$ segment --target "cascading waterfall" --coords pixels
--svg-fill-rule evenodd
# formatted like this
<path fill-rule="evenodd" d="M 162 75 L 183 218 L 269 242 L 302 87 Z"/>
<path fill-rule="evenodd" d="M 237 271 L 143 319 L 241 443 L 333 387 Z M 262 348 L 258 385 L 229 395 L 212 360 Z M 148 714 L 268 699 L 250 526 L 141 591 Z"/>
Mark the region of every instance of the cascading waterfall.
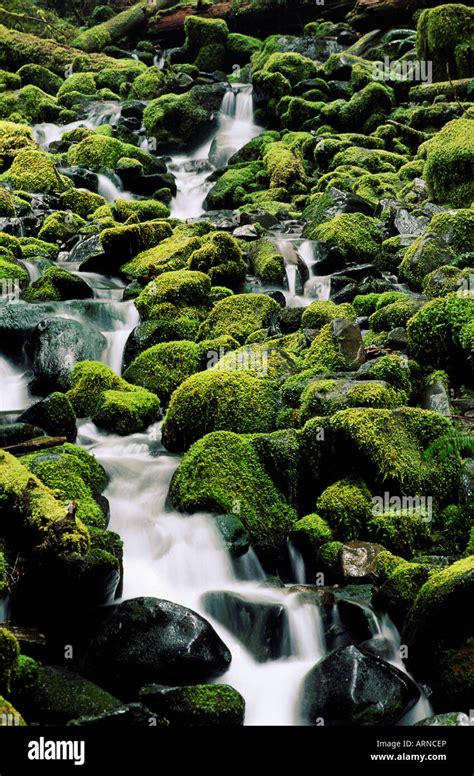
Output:
<path fill-rule="evenodd" d="M 31 399 L 28 387 L 28 373 L 26 369 L 13 365 L 9 359 L 0 354 L 0 412 L 23 410 L 31 403 Z"/>
<path fill-rule="evenodd" d="M 51 143 L 59 141 L 65 133 L 77 128 L 82 127 L 89 129 L 95 129 L 104 124 L 115 125 L 120 116 L 121 108 L 121 103 L 114 101 L 93 101 L 88 106 L 86 114 L 83 119 L 74 121 L 64 125 L 59 125 L 48 122 L 44 122 L 37 124 L 32 127 L 34 138 L 38 144 L 47 150 Z"/>
<path fill-rule="evenodd" d="M 253 106 L 252 85 L 234 84 L 224 95 L 219 114 L 217 130 L 206 142 L 190 154 L 175 156 L 168 169 L 176 176 L 177 194 L 171 202 L 171 213 L 174 217 L 186 219 L 202 216 L 204 200 L 212 185 L 207 179 L 214 169 L 225 167 L 231 155 L 263 130 L 255 124 L 253 118 Z"/>

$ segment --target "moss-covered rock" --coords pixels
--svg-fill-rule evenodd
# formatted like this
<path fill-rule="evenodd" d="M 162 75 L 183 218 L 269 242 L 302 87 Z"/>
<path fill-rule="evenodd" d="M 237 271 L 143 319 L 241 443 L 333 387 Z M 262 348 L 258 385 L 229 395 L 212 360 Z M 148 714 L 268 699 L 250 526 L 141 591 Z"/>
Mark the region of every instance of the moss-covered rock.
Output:
<path fill-rule="evenodd" d="M 284 500 L 266 472 L 250 440 L 237 434 L 226 431 L 220 431 L 208 435 L 194 444 L 184 457 L 172 481 L 170 492 L 174 504 L 179 509 L 190 512 L 206 509 L 236 514 L 245 526 L 253 546 L 267 559 L 274 561 L 285 553 L 287 533 L 297 516 Z"/>
<path fill-rule="evenodd" d="M 467 78 L 472 76 L 473 65 L 474 27 L 474 11 L 466 5 L 457 3 L 443 5 L 426 9 L 418 18 L 416 41 L 417 54 L 420 59 L 432 62 L 433 76 L 434 81 L 445 81 L 446 79 Z"/>
<path fill-rule="evenodd" d="M 31 302 L 56 301 L 63 301 L 71 299 L 87 299 L 93 297 L 93 291 L 85 281 L 78 277 L 58 267 L 52 266 L 46 269 L 39 279 L 32 283 L 22 292 L 21 297 L 24 301 Z"/>
<path fill-rule="evenodd" d="M 225 232 L 213 232 L 201 247 L 193 252 L 188 259 L 188 269 L 207 273 L 211 280 L 212 285 L 222 285 L 231 289 L 235 290 L 245 278 L 246 263 L 243 259 L 242 251 L 235 238 Z"/>
<path fill-rule="evenodd" d="M 209 276 L 201 272 L 188 270 L 178 270 L 174 272 L 165 272 L 149 283 L 135 301 L 137 309 L 142 317 L 146 319 L 159 317 L 156 313 L 163 304 L 167 303 L 183 308 L 187 305 L 199 307 L 208 305 L 208 297 L 211 286 L 211 282 Z"/>
<path fill-rule="evenodd" d="M 131 96 L 137 99 L 144 100 L 150 100 L 156 98 L 166 90 L 166 78 L 162 70 L 155 66 L 149 68 L 134 79 L 131 90 Z"/>
<path fill-rule="evenodd" d="M 146 350 L 138 356 L 124 372 L 124 379 L 135 385 L 139 385 L 156 394 L 162 403 L 167 404 L 174 390 L 187 378 L 194 373 L 199 371 L 201 367 L 201 347 L 193 342 L 183 341 L 171 341 L 158 344 Z"/>
<path fill-rule="evenodd" d="M 187 147 L 195 143 L 198 138 L 212 127 L 212 114 L 201 105 L 194 91 L 183 94 L 168 93 L 158 97 L 150 102 L 145 109 L 143 119 L 145 128 L 149 136 L 155 137 L 160 144 L 173 147 Z"/>
<path fill-rule="evenodd" d="M 70 189 L 62 194 L 60 198 L 62 210 L 71 211 L 84 219 L 92 215 L 98 208 L 106 204 L 106 200 L 100 195 L 92 192 L 75 189 Z"/>
<path fill-rule="evenodd" d="M 463 207 L 474 199 L 474 185 L 470 171 L 474 162 L 474 143 L 472 125 L 472 118 L 467 117 L 453 120 L 448 123 L 428 141 L 421 147 L 420 152 L 426 160 L 424 165 L 423 176 L 427 183 L 431 197 L 435 202 L 456 207 Z"/>
<path fill-rule="evenodd" d="M 206 210 L 235 209 L 245 204 L 250 194 L 263 188 L 268 183 L 268 174 L 263 162 L 259 161 L 237 163 L 225 170 L 220 176 L 207 195 L 203 205 Z"/>
<path fill-rule="evenodd" d="M 357 263 L 372 262 L 378 257 L 382 240 L 381 234 L 374 219 L 361 213 L 343 213 L 307 232 L 308 237 L 326 242 L 341 254 L 344 259 Z"/>
<path fill-rule="evenodd" d="M 51 95 L 56 95 L 62 84 L 63 80 L 49 69 L 38 64 L 24 64 L 18 71 L 18 76 L 20 77 L 22 86 L 29 84 L 36 86 L 44 92 Z"/>
<path fill-rule="evenodd" d="M 49 434 L 53 436 L 65 436 L 69 442 L 74 442 L 76 435 L 76 418 L 74 410 L 70 401 L 65 394 L 58 392 L 54 392 L 45 398 L 34 404 L 22 413 L 19 418 L 22 422 L 30 423 L 44 429 Z"/>
<path fill-rule="evenodd" d="M 365 362 L 365 352 L 359 327 L 350 321 L 343 318 L 334 318 L 331 322 L 325 325 L 312 343 L 304 359 L 304 368 L 318 371 L 323 374 L 328 373 L 353 370 Z"/>
<path fill-rule="evenodd" d="M 406 296 L 375 311 L 369 318 L 369 325 L 371 330 L 375 332 L 386 332 L 399 327 L 405 327 L 410 319 L 421 309 L 423 308 L 426 302 L 425 300 Z"/>
<path fill-rule="evenodd" d="M 342 318 L 350 320 L 355 320 L 356 316 L 356 312 L 351 304 L 337 304 L 329 300 L 325 301 L 319 300 L 312 303 L 304 310 L 301 321 L 303 328 L 314 329 L 319 329 L 336 318 Z"/>
<path fill-rule="evenodd" d="M 198 236 L 191 236 L 186 233 L 173 233 L 168 223 L 168 233 L 158 245 L 137 255 L 133 259 L 122 266 L 121 270 L 128 278 L 146 280 L 166 272 L 186 269 L 187 261 L 194 251 L 201 247 L 201 242 Z"/>
<path fill-rule="evenodd" d="M 267 283 L 283 286 L 284 271 L 284 261 L 283 257 L 274 244 L 265 238 L 252 243 L 249 248 L 250 262 L 252 270 L 256 277 Z"/>
<path fill-rule="evenodd" d="M 346 479 L 337 482 L 325 489 L 316 502 L 317 513 L 327 522 L 337 539 L 345 541 L 356 538 L 364 533 L 372 513 L 372 506 L 370 493 L 365 484 L 359 480 Z"/>
<path fill-rule="evenodd" d="M 363 407 L 392 408 L 403 405 L 407 400 L 406 394 L 391 387 L 387 383 L 375 380 L 354 382 L 327 379 L 313 381 L 302 393 L 299 420 L 303 424 L 311 417 L 330 415 L 339 410 L 351 407 Z"/>
<path fill-rule="evenodd" d="M 242 696 L 230 686 L 219 684 L 215 685 L 198 685 L 179 687 L 167 687 L 160 685 L 147 685 L 140 692 L 140 698 L 146 707 L 156 714 L 170 726 L 201 727 L 235 727 L 243 724 L 245 709 L 245 702 Z"/>
<path fill-rule="evenodd" d="M 42 152 L 23 148 L 16 155 L 10 168 L 0 178 L 8 182 L 16 189 L 31 192 L 51 193 L 63 191 L 71 185 L 65 182 L 68 180 L 59 175 L 50 156 Z"/>
<path fill-rule="evenodd" d="M 217 430 L 225 430 L 240 433 L 264 432 L 274 430 L 276 418 L 276 402 L 272 387 L 264 380 L 243 371 L 237 372 L 213 370 L 208 370 L 190 377 L 182 383 L 172 395 L 163 427 L 163 442 L 172 452 L 182 452 L 202 436 Z"/>
<path fill-rule="evenodd" d="M 13 726 L 26 726 L 26 722 L 13 705 L 0 695 L 0 719 L 6 720 L 6 726 L 10 725 Z"/>
<path fill-rule="evenodd" d="M 115 170 L 120 159 L 124 157 L 134 159 L 142 163 L 145 172 L 152 172 L 155 165 L 153 156 L 135 146 L 105 134 L 90 132 L 79 142 L 71 145 L 67 153 L 67 160 L 70 165 L 76 165 L 83 164 L 89 169 L 94 171 Z"/>
<path fill-rule="evenodd" d="M 152 393 L 144 389 L 128 390 L 108 390 L 104 391 L 92 417 L 93 422 L 101 428 L 122 435 L 127 435 L 145 430 L 150 424 L 160 419 L 161 411 L 159 399 Z"/>
<path fill-rule="evenodd" d="M 43 724 L 65 724 L 70 720 L 86 714 L 97 714 L 120 707 L 121 702 L 104 690 L 78 674 L 61 667 L 45 666 L 39 669 L 35 696 L 31 705 L 30 716 L 35 720 Z"/>
<path fill-rule="evenodd" d="M 20 652 L 19 645 L 16 638 L 10 631 L 5 628 L 0 628 L 0 690 L 5 694 L 10 692 L 10 683 L 15 670 Z"/>
<path fill-rule="evenodd" d="M 242 344 L 249 336 L 254 331 L 274 325 L 278 319 L 280 308 L 276 301 L 263 294 L 243 294 L 225 298 L 218 302 L 201 326 L 199 338 L 204 339 L 229 334 Z"/>
<path fill-rule="evenodd" d="M 409 508 L 391 509 L 382 513 L 373 515 L 369 523 L 369 536 L 392 552 L 402 557 L 412 558 L 416 552 L 425 549 L 429 544 L 430 533 L 429 528 L 429 522 L 432 518 L 428 512 L 416 507 L 413 509 Z"/>
<path fill-rule="evenodd" d="M 171 232 L 170 226 L 167 222 L 158 220 L 139 223 L 134 223 L 103 229 L 100 236 L 101 244 L 106 255 L 106 262 L 116 269 L 136 255 L 151 248 L 167 238 Z"/>
<path fill-rule="evenodd" d="M 474 315 L 474 299 L 455 295 L 451 295 L 440 299 L 435 299 L 428 303 L 409 320 L 407 326 L 407 331 L 410 353 L 420 361 L 445 368 L 450 368 L 457 364 L 462 366 L 465 343 L 461 339 L 464 327 L 469 325 Z M 465 363 L 464 368 L 470 368 Z"/>

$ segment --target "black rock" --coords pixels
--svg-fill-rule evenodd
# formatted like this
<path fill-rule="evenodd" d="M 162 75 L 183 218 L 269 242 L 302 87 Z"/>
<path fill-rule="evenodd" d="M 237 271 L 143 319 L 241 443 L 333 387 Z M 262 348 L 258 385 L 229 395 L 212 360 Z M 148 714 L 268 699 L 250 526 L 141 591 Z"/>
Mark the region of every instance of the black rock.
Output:
<path fill-rule="evenodd" d="M 122 705 L 114 709 L 99 714 L 88 716 L 83 716 L 68 722 L 68 726 L 81 727 L 108 728 L 117 728 L 143 727 L 156 726 L 157 722 L 155 715 L 151 712 L 141 703 L 133 703 Z"/>
<path fill-rule="evenodd" d="M 234 727 L 243 725 L 245 710 L 245 702 L 241 695 L 232 687 L 220 684 L 210 685 L 198 685 L 183 687 L 169 687 L 155 684 L 144 687 L 140 692 L 139 696 L 143 703 L 161 718 L 166 719 L 169 724 L 185 727 L 204 726 L 214 727 L 219 726 Z"/>
<path fill-rule="evenodd" d="M 32 359 L 32 367 L 34 375 L 32 387 L 36 392 L 45 393 L 55 389 L 64 391 L 68 389 L 70 374 L 75 363 L 85 360 L 99 360 L 107 342 L 104 336 L 92 326 L 86 323 L 68 319 L 56 318 L 46 318 L 40 322 L 30 337 L 27 346 L 28 353 Z"/>
<path fill-rule="evenodd" d="M 259 601 L 249 600 L 240 595 L 224 591 L 214 591 L 205 594 L 202 599 L 204 607 L 209 614 L 231 631 L 234 635 L 252 654 L 260 662 L 277 659 L 291 654 L 287 613 L 283 605 L 264 599 Z"/>
<path fill-rule="evenodd" d="M 218 515 L 216 521 L 217 526 L 223 537 L 227 548 L 233 557 L 239 557 L 243 555 L 248 551 L 250 544 L 249 537 L 241 521 L 234 514 Z"/>
<path fill-rule="evenodd" d="M 416 702 L 420 695 L 419 689 L 408 676 L 390 664 L 356 646 L 351 645 L 337 649 L 314 666 L 305 678 L 301 708 L 304 721 L 310 724 L 319 724 L 322 719 L 325 726 L 338 726 L 349 725 L 368 726 L 391 725 L 398 721 Z"/>
<path fill-rule="evenodd" d="M 21 352 L 26 339 L 31 334 L 42 319 L 46 317 L 54 311 L 54 305 L 50 304 L 36 304 L 34 305 L 21 302 L 10 304 L 5 302 L 0 304 L 0 348 L 3 352 L 10 353 L 17 353 Z"/>
<path fill-rule="evenodd" d="M 227 669 L 231 661 L 231 654 L 210 624 L 202 617 L 190 609 L 168 601 L 149 597 L 127 600 L 113 608 L 111 614 L 100 627 L 83 660 L 85 674 L 96 679 L 111 690 L 127 695 L 145 684 L 157 682 L 175 684 L 195 683 L 205 681 L 220 675 Z"/>
<path fill-rule="evenodd" d="M 17 444 L 46 435 L 43 429 L 26 422 L 19 422 L 0 425 L 0 447 L 2 448 Z"/>
<path fill-rule="evenodd" d="M 77 436 L 76 419 L 75 413 L 71 403 L 66 395 L 57 392 L 48 396 L 44 399 L 28 408 L 19 416 L 18 420 L 27 423 L 36 424 L 44 428 L 47 433 L 53 436 L 65 436 L 69 442 L 74 442 Z"/>

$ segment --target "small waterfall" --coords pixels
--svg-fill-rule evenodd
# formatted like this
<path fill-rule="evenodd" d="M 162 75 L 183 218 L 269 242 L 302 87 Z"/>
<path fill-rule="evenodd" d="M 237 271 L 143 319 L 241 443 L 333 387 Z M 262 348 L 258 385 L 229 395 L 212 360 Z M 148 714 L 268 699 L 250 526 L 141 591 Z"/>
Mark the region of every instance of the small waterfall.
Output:
<path fill-rule="evenodd" d="M 113 125 L 117 123 L 121 110 L 121 104 L 116 101 L 91 101 L 88 106 L 86 114 L 83 119 L 75 121 L 65 125 L 59 125 L 48 122 L 44 122 L 37 124 L 32 127 L 34 138 L 38 144 L 47 150 L 51 143 L 59 141 L 65 133 L 77 128 L 82 127 L 90 129 L 94 129 L 104 124 L 108 124 Z"/>
<path fill-rule="evenodd" d="M 230 157 L 239 149 L 262 131 L 253 121 L 253 98 L 251 85 L 236 84 L 225 93 L 222 101 L 217 128 L 213 136 L 191 154 L 174 156 L 168 168 L 175 176 L 178 191 L 171 204 L 171 215 L 184 220 L 202 215 L 205 197 L 213 185 L 207 179 L 212 171 L 226 166 Z"/>
<path fill-rule="evenodd" d="M 299 584 L 305 584 L 306 580 L 306 573 L 305 562 L 302 554 L 291 540 L 288 540 L 288 551 L 292 575 L 292 579 Z"/>
<path fill-rule="evenodd" d="M 28 374 L 25 370 L 15 366 L 4 356 L 0 354 L 0 383 L 1 387 L 0 396 L 0 411 L 19 411 L 25 409 L 31 402 L 28 386 Z"/>
<path fill-rule="evenodd" d="M 153 65 L 161 70 L 164 68 L 165 60 L 165 56 L 164 52 L 160 52 L 160 53 L 155 55 L 153 59 Z"/>
<path fill-rule="evenodd" d="M 303 596 L 298 593 L 293 593 L 288 596 L 287 611 L 289 616 L 292 651 L 293 655 L 316 662 L 325 656 L 327 652 L 321 613 L 319 607 L 312 603 L 304 601 Z"/>
<path fill-rule="evenodd" d="M 22 263 L 29 275 L 30 281 L 31 283 L 38 279 L 42 275 L 41 270 L 37 264 L 29 261 L 22 260 Z"/>
<path fill-rule="evenodd" d="M 134 198 L 129 194 L 125 195 L 119 177 L 115 174 L 106 175 L 102 173 L 97 173 L 97 179 L 98 185 L 97 190 L 99 194 L 105 198 L 108 203 L 113 203 L 118 198 L 126 196 L 126 198 Z"/>

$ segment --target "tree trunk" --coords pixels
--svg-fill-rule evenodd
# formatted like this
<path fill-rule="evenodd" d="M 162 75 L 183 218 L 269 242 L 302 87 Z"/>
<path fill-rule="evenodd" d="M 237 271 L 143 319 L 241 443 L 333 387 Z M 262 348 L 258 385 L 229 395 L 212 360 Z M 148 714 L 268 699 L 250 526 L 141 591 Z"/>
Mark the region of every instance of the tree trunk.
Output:
<path fill-rule="evenodd" d="M 61 445 L 67 442 L 67 438 L 62 436 L 55 437 L 44 437 L 33 440 L 29 440 L 5 447 L 3 449 L 13 455 L 21 455 Z"/>
<path fill-rule="evenodd" d="M 86 52 L 97 52 L 121 39 L 136 27 L 140 25 L 145 26 L 149 17 L 162 10 L 175 4 L 175 0 L 143 0 L 108 20 L 81 33 L 73 40 L 72 45 Z"/>

